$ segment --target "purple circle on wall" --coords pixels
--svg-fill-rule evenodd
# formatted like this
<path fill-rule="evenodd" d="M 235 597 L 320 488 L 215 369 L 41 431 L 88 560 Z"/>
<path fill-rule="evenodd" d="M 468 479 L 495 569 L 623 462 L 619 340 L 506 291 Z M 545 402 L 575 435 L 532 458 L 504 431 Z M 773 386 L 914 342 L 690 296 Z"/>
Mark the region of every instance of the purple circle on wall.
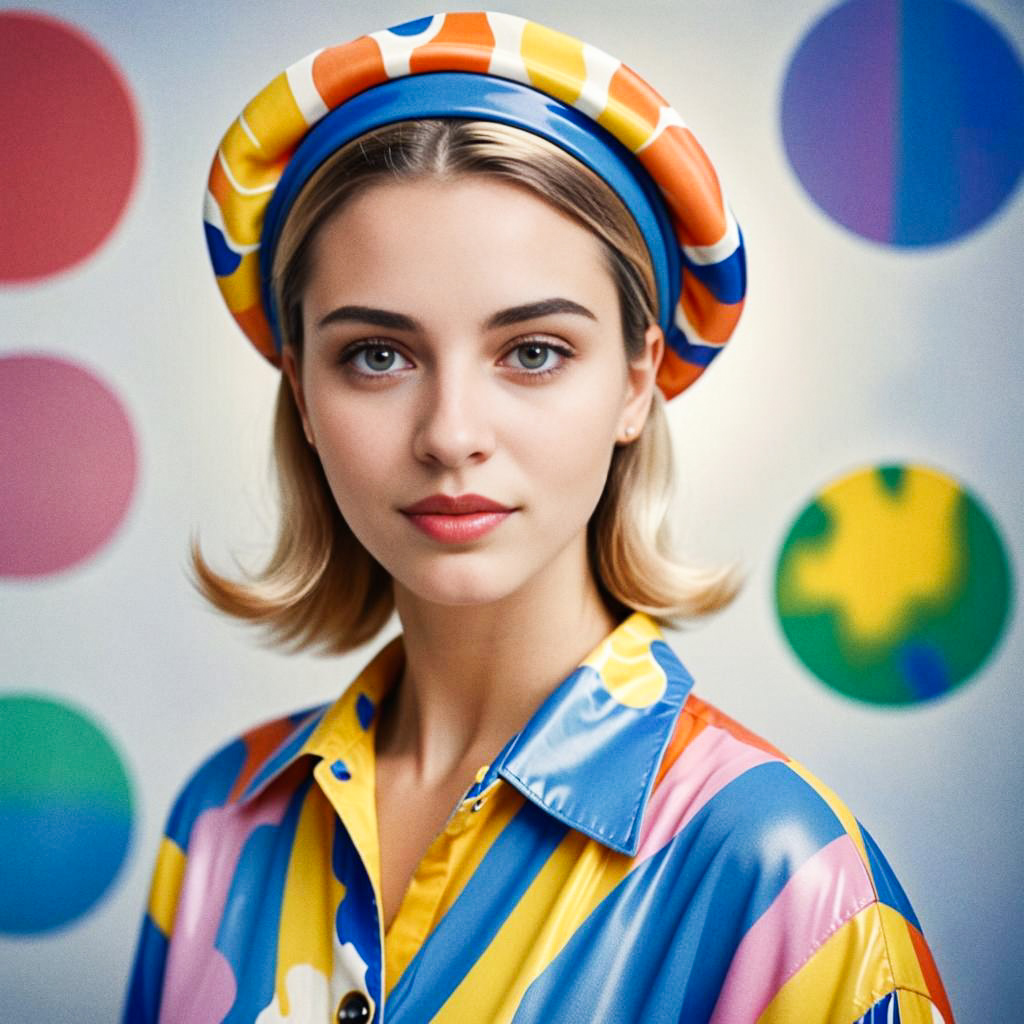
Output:
<path fill-rule="evenodd" d="M 136 442 L 130 418 L 116 395 L 90 371 L 64 359 L 34 354 L 19 354 L 0 357 L 0 475 L 4 490 L 4 512 L 0 519 L 0 575 L 10 577 L 37 577 L 63 570 L 82 561 L 108 542 L 126 513 L 134 491 L 137 469 Z"/>
<path fill-rule="evenodd" d="M 936 245 L 958 238 L 990 217 L 1015 189 L 1024 165 L 1024 70 L 1009 41 L 984 14 L 955 0 L 849 0 L 831 10 L 809 30 L 793 57 L 784 82 L 781 117 L 784 146 L 794 171 L 815 202 L 839 223 L 867 239 L 902 247 Z"/>
<path fill-rule="evenodd" d="M 5 144 L 0 148 L 0 282 L 32 281 L 62 271 L 91 255 L 109 235 L 121 217 L 135 181 L 139 160 L 139 130 L 131 92 L 119 70 L 98 44 L 68 23 L 50 16 L 24 11 L 0 12 L 0 117 L 4 125 Z"/>

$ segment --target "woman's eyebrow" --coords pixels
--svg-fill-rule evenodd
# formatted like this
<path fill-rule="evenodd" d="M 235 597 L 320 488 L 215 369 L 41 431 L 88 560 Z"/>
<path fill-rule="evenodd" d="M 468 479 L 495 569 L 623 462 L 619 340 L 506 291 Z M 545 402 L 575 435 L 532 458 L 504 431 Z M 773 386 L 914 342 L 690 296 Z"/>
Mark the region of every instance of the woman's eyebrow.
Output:
<path fill-rule="evenodd" d="M 317 321 L 317 328 L 321 329 L 330 324 L 355 322 L 390 329 L 414 332 L 420 330 L 421 324 L 412 317 L 398 312 L 360 305 L 344 305 L 328 312 Z M 597 322 L 597 316 L 590 310 L 578 303 L 566 298 L 556 297 L 507 308 L 492 315 L 485 324 L 486 329 L 505 327 L 526 321 L 550 315 L 566 313 L 584 316 Z"/>
<path fill-rule="evenodd" d="M 488 329 L 508 326 L 529 320 L 555 314 L 567 313 L 585 316 L 597 322 L 597 316 L 587 308 L 569 299 L 556 297 L 508 308 L 495 314 L 485 324 Z"/>
<path fill-rule="evenodd" d="M 316 328 L 321 329 L 327 325 L 352 322 L 371 325 L 389 329 L 415 331 L 420 326 L 415 319 L 404 314 L 377 308 L 358 305 L 344 305 L 328 312 L 317 321 Z"/>

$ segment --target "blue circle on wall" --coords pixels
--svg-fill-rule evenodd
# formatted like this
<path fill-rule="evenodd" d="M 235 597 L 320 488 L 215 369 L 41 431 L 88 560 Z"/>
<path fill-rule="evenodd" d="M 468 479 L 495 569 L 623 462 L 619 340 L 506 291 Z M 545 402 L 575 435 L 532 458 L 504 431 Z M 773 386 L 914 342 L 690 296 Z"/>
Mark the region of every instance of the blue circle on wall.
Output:
<path fill-rule="evenodd" d="M 793 169 L 815 202 L 836 221 L 865 238 L 897 246 L 926 246 L 948 242 L 975 228 L 998 209 L 1015 188 L 1024 166 L 1024 70 L 1009 41 L 985 15 L 955 0 L 849 0 L 831 10 L 808 31 L 790 63 L 783 88 L 781 117 L 784 145 Z"/>
<path fill-rule="evenodd" d="M 133 805 L 130 781 L 122 761 L 102 729 L 81 712 L 57 701 L 25 694 L 0 696 L 0 862 L 4 874 L 0 891 L 0 933 L 23 935 L 39 933 L 67 924 L 88 911 L 109 887 L 125 859 L 132 833 Z"/>

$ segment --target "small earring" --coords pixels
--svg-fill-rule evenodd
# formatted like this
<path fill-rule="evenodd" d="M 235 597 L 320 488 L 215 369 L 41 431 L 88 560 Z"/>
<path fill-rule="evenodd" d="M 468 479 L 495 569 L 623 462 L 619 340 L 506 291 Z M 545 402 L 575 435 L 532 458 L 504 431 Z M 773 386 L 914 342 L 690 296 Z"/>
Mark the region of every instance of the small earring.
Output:
<path fill-rule="evenodd" d="M 625 433 L 627 437 L 631 437 L 635 435 L 637 429 L 633 426 L 627 426 L 625 429 Z"/>

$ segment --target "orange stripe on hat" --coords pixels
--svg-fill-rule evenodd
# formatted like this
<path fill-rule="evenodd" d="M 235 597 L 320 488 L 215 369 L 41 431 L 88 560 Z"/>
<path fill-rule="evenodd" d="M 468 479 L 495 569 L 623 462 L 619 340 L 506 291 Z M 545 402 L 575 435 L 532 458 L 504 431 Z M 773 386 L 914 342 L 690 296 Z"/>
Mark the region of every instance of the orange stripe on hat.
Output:
<path fill-rule="evenodd" d="M 683 274 L 683 284 L 681 304 L 689 322 L 697 329 L 702 339 L 710 343 L 724 344 L 732 334 L 738 321 L 743 308 L 743 301 L 733 304 L 725 304 L 718 301 L 705 285 L 692 273 L 688 272 Z"/>
<path fill-rule="evenodd" d="M 650 139 L 659 121 L 659 111 L 666 103 L 659 94 L 626 65 L 621 65 L 610 81 L 607 110 L 597 119 L 599 123 L 622 141 L 631 151 L 635 151 Z"/>
<path fill-rule="evenodd" d="M 258 352 L 276 366 L 280 366 L 280 358 L 277 352 L 276 345 L 270 325 L 259 304 L 243 311 L 231 313 L 237 324 L 248 337 L 256 348 Z"/>
<path fill-rule="evenodd" d="M 223 211 L 233 199 L 234 190 L 221 164 L 218 153 L 211 168 L 208 187 L 223 215 Z"/>
<path fill-rule="evenodd" d="M 410 56 L 409 64 L 411 73 L 451 70 L 481 73 L 488 73 L 495 41 L 486 13 L 447 13 L 441 29 L 430 41 L 415 49 Z"/>
<path fill-rule="evenodd" d="M 726 220 L 722 195 L 717 175 L 708 157 L 689 129 L 671 124 L 646 148 L 637 154 L 641 163 L 658 182 L 675 218 L 678 238 L 684 246 L 707 246 L 720 242 L 726 231 Z"/>
<path fill-rule="evenodd" d="M 691 385 L 702 373 L 703 367 L 685 361 L 672 349 L 666 347 L 663 359 L 657 375 L 656 382 L 668 401 Z"/>
<path fill-rule="evenodd" d="M 348 43 L 324 49 L 313 61 L 312 72 L 314 85 L 328 109 L 333 109 L 357 93 L 388 80 L 379 46 L 374 39 L 365 35 Z"/>

